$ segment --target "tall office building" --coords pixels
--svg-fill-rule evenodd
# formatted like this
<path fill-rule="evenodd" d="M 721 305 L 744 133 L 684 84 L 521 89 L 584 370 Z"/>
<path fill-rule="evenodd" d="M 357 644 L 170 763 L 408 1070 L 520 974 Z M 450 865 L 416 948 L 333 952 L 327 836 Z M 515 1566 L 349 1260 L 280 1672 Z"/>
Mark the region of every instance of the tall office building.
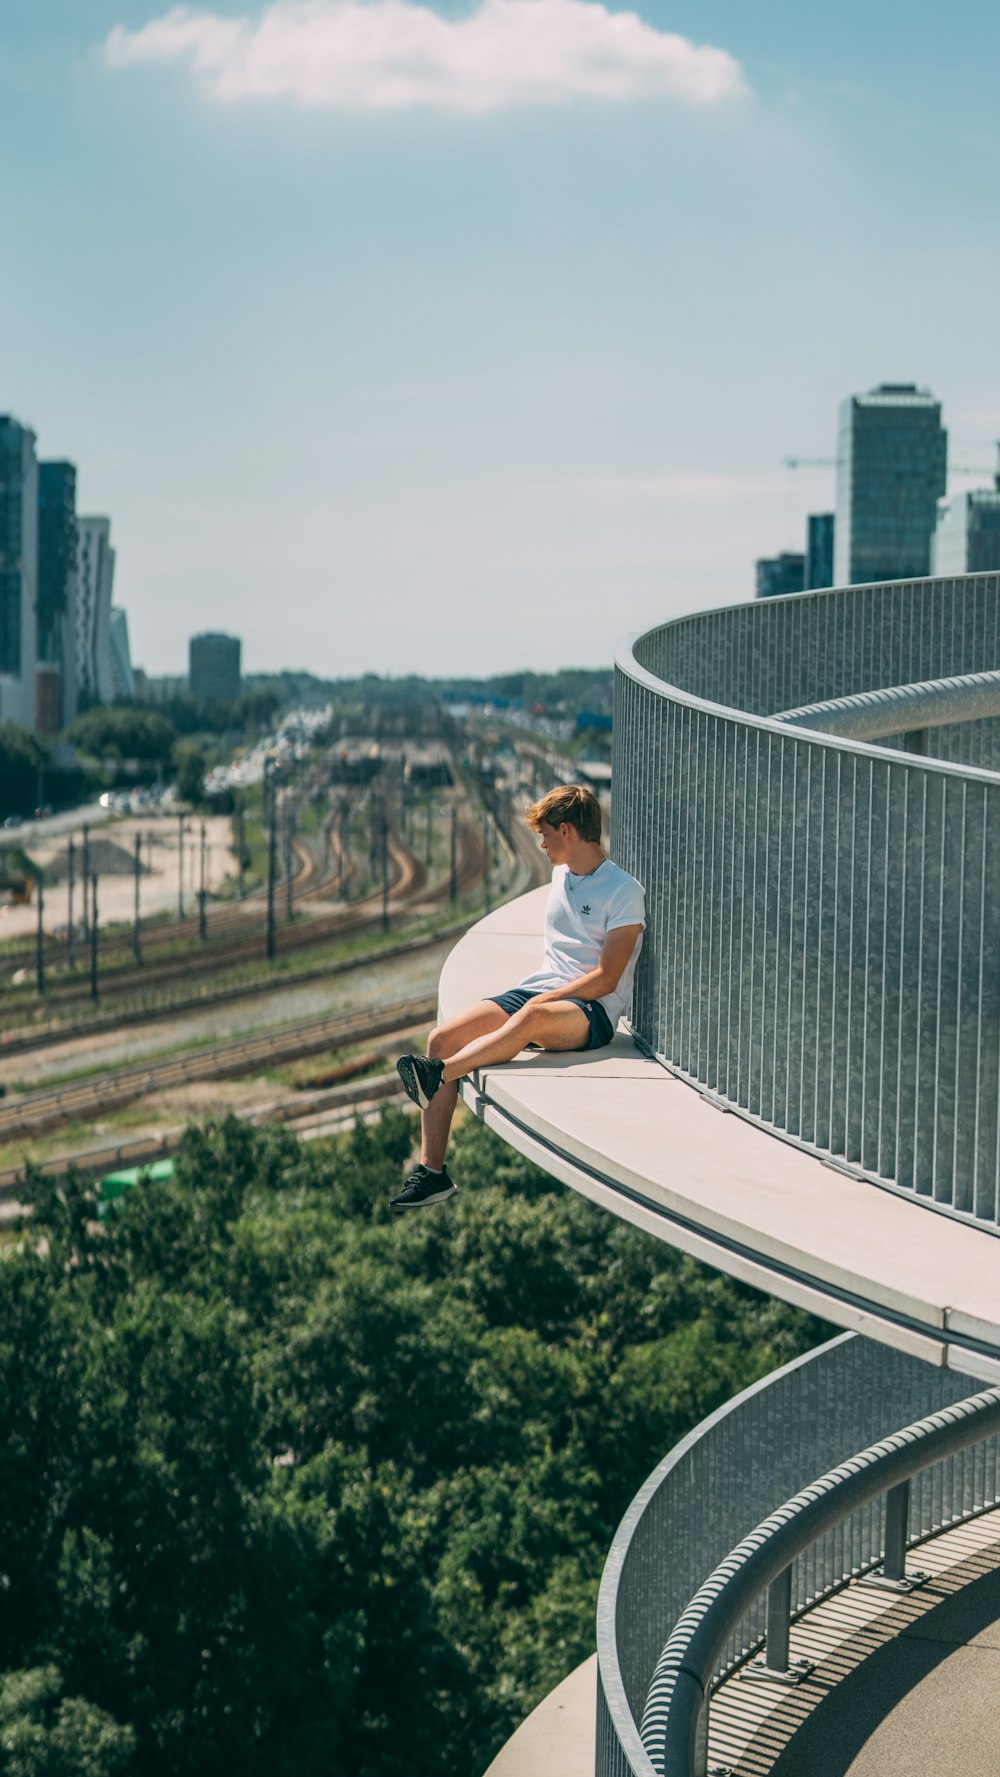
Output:
<path fill-rule="evenodd" d="M 804 590 L 806 558 L 802 553 L 783 552 L 776 557 L 758 559 L 755 564 L 755 597 L 762 598 L 800 592 Z"/>
<path fill-rule="evenodd" d="M 927 576 L 930 570 L 930 545 L 936 522 L 938 500 L 946 486 L 947 435 L 941 424 L 941 404 L 914 384 L 884 384 L 867 394 L 848 397 L 841 403 L 837 459 L 834 576 L 836 586 Z"/>
<path fill-rule="evenodd" d="M 70 725 L 77 712 L 76 684 L 75 605 L 78 544 L 76 510 L 76 469 L 72 463 L 61 461 L 43 461 L 39 463 L 37 650 L 39 666 L 46 665 L 44 696 L 38 706 L 46 713 L 38 718 L 41 732 L 52 732 L 53 710 L 56 728 Z"/>
<path fill-rule="evenodd" d="M 834 551 L 835 517 L 833 513 L 808 514 L 807 523 L 807 542 L 804 589 L 809 590 L 827 588 L 834 586 Z"/>
<path fill-rule="evenodd" d="M 36 608 L 38 564 L 38 469 L 33 432 L 8 415 L 0 416 L 0 720 L 11 720 L 33 730 L 35 723 Z"/>
<path fill-rule="evenodd" d="M 127 616 L 125 610 L 119 607 L 112 607 L 110 615 L 110 627 L 109 632 L 112 685 L 114 697 L 131 700 L 135 697 L 135 683 L 131 661 Z"/>
<path fill-rule="evenodd" d="M 115 552 L 110 542 L 110 521 L 104 517 L 81 517 L 78 521 L 78 539 L 75 641 L 78 700 L 81 707 L 112 701 L 114 694 L 111 658 L 110 627 L 115 558 Z"/>
<path fill-rule="evenodd" d="M 189 689 L 196 698 L 232 700 L 239 697 L 241 690 L 241 640 L 222 633 L 207 632 L 191 638 L 189 644 Z"/>

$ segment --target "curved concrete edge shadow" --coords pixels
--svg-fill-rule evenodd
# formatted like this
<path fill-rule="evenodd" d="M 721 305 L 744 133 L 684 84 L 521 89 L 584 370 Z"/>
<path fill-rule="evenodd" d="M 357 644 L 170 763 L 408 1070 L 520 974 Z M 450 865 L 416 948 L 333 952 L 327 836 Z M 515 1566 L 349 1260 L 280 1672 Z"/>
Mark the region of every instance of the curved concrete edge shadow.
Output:
<path fill-rule="evenodd" d="M 930 1362 L 993 1382 L 1000 1382 L 1000 1251 L 995 1234 L 942 1215 L 902 1194 L 853 1177 L 725 1109 L 648 1057 L 622 1028 L 611 1045 L 593 1055 L 541 1055 L 535 1051 L 462 1081 L 462 1097 L 477 1116 L 511 1146 L 587 1198 L 667 1243 L 769 1294 Z M 438 988 L 441 1017 L 511 985 L 538 964 L 547 890 L 543 887 L 505 904 L 477 924 L 449 953 Z"/>

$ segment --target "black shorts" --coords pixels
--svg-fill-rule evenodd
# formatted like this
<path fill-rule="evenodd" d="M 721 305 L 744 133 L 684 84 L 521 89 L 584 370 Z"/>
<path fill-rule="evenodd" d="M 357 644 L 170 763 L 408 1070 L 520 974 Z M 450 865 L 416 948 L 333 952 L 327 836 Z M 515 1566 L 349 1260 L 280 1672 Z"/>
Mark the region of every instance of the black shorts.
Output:
<path fill-rule="evenodd" d="M 589 1040 L 580 1049 L 598 1049 L 610 1043 L 614 1035 L 614 1030 L 607 1012 L 599 1000 L 588 1000 L 567 996 L 565 1003 L 579 1007 L 587 1015 L 589 1026 Z M 497 995 L 486 997 L 511 1016 L 543 990 L 531 990 L 518 987 Z"/>

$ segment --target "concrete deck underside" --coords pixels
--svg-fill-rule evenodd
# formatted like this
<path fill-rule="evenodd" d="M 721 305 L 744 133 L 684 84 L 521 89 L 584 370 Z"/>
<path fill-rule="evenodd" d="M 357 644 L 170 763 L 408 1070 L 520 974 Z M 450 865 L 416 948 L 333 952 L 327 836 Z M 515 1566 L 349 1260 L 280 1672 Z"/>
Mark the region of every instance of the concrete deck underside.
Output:
<path fill-rule="evenodd" d="M 1000 1381 L 1000 1243 L 996 1235 L 942 1214 L 904 1194 L 855 1179 L 737 1115 L 725 1114 L 708 1098 L 638 1051 L 630 1036 L 620 1033 L 606 1050 L 569 1056 L 529 1053 L 463 1083 L 464 1098 L 484 1121 L 528 1157 L 591 1199 L 686 1252 L 777 1296 L 932 1362 L 993 1382 Z M 441 1015 L 509 986 L 539 965 L 546 887 L 503 906 L 478 924 L 452 951 L 439 983 Z"/>

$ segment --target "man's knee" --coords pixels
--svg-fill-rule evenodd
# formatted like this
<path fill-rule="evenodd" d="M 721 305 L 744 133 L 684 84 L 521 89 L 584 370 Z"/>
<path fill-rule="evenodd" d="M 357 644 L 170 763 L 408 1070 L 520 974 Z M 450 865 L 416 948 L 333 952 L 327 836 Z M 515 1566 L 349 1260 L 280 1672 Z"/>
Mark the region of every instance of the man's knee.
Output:
<path fill-rule="evenodd" d="M 445 1053 L 444 1039 L 441 1031 L 437 1026 L 429 1031 L 426 1048 L 426 1052 L 429 1057 L 437 1059 L 446 1058 Z"/>

